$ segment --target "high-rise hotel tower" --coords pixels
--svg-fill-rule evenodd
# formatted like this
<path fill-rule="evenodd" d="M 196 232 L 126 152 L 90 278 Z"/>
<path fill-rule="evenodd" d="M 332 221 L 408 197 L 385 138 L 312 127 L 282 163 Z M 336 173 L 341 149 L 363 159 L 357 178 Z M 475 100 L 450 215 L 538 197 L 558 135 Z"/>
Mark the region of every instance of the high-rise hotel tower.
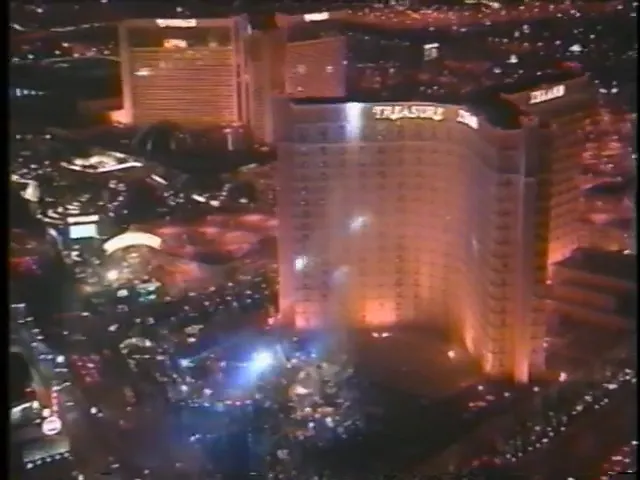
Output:
<path fill-rule="evenodd" d="M 250 32 L 250 27 L 246 16 L 217 19 L 129 19 L 119 25 L 119 39 L 123 89 L 124 109 L 131 122 L 142 126 L 162 121 L 172 121 L 186 126 L 214 124 L 221 125 L 248 124 L 250 112 L 250 93 L 246 39 Z"/>
<path fill-rule="evenodd" d="M 458 102 L 440 99 L 406 102 L 398 95 L 397 101 L 369 101 L 367 97 L 283 99 L 277 104 L 278 185 L 280 304 L 282 318 L 300 328 L 314 328 L 333 322 L 370 327 L 426 322 L 443 326 L 474 354 L 489 375 L 509 377 L 521 382 L 544 370 L 545 294 L 550 264 L 569 254 L 576 245 L 579 226 L 579 188 L 577 182 L 583 121 L 595 105 L 595 93 L 588 79 L 572 69 L 548 73 Z"/>

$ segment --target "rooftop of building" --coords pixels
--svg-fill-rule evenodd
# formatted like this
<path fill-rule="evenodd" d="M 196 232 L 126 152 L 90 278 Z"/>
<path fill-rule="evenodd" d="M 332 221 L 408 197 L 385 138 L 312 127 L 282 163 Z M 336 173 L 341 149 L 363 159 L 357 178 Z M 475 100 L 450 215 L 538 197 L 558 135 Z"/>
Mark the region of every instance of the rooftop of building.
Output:
<path fill-rule="evenodd" d="M 353 102 L 366 103 L 386 103 L 427 102 L 465 106 L 469 110 L 483 117 L 493 126 L 507 130 L 521 128 L 521 118 L 526 115 L 519 106 L 501 96 L 501 94 L 510 94 L 529 91 L 543 85 L 564 82 L 582 76 L 581 72 L 572 67 L 559 65 L 557 69 L 521 76 L 517 79 L 498 84 L 465 90 L 458 89 L 445 90 L 439 89 L 434 86 L 413 84 L 401 84 L 386 90 L 371 90 L 352 88 L 347 97 L 333 98 L 298 98 L 291 100 L 296 105 L 315 105 L 336 104 Z"/>
<path fill-rule="evenodd" d="M 558 266 L 586 273 L 620 280 L 625 282 L 637 284 L 637 258 L 635 254 L 627 254 L 620 252 L 616 252 L 587 248 L 578 248 L 570 256 L 556 264 Z"/>
<path fill-rule="evenodd" d="M 223 9 L 217 12 L 205 12 L 192 14 L 187 17 L 176 17 L 175 12 L 171 15 L 160 17 L 141 14 L 131 16 L 118 22 L 126 27 L 141 27 L 145 28 L 149 27 L 172 28 L 186 28 L 216 26 L 231 26 L 236 22 L 249 22 L 248 16 L 243 14 L 235 15 L 230 15 L 229 10 Z"/>
<path fill-rule="evenodd" d="M 346 45 L 345 59 L 347 67 L 347 96 L 355 101 L 372 101 L 421 101 L 460 104 L 481 103 L 485 109 L 491 92 L 510 94 L 532 89 L 539 85 L 563 82 L 582 75 L 581 68 L 575 63 L 563 62 L 560 47 L 547 45 L 544 35 L 525 39 L 513 38 L 513 31 L 522 28 L 522 24 L 492 24 L 489 32 L 481 25 L 473 25 L 463 28 L 446 25 L 408 30 L 381 25 L 369 25 L 340 18 L 321 21 L 300 22 L 286 29 L 290 48 L 294 52 L 296 42 L 316 40 L 344 41 Z M 553 19 L 539 20 L 526 21 L 531 30 L 544 32 L 558 27 Z M 536 40 L 544 51 L 531 47 Z M 553 22 L 548 25 L 533 25 L 542 21 Z M 501 112 L 506 109 L 493 107 Z"/>

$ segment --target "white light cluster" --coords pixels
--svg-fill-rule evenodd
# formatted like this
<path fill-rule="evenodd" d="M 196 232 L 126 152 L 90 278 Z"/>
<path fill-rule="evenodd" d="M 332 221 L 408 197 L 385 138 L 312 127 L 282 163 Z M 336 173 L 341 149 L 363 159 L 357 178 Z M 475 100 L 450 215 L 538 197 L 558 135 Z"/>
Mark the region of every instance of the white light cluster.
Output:
<path fill-rule="evenodd" d="M 355 102 L 349 102 L 345 104 L 347 131 L 349 139 L 354 139 L 358 137 L 360 133 L 362 126 L 362 110 L 363 104 Z"/>
<path fill-rule="evenodd" d="M 479 129 L 479 121 L 478 117 L 464 110 L 458 110 L 458 115 L 456 121 L 459 123 L 466 125 L 471 128 L 475 130 Z"/>
<path fill-rule="evenodd" d="M 294 270 L 298 272 L 303 270 L 308 265 L 309 261 L 308 257 L 304 255 L 297 257 L 294 262 Z"/>
<path fill-rule="evenodd" d="M 349 228 L 350 232 L 354 233 L 359 231 L 369 223 L 369 221 L 368 217 L 364 216 L 356 216 L 350 221 Z"/>
<path fill-rule="evenodd" d="M 306 22 L 322 21 L 330 18 L 330 16 L 329 12 L 320 12 L 318 13 L 312 13 L 303 15 L 303 20 Z"/>

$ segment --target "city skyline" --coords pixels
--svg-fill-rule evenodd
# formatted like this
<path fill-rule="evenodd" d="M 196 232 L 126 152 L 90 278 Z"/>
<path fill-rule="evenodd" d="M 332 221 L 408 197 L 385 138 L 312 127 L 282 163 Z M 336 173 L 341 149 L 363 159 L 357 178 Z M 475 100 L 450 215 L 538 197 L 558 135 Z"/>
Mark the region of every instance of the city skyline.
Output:
<path fill-rule="evenodd" d="M 104 476 L 142 480 L 260 476 L 266 478 L 372 478 L 392 472 L 409 476 L 601 478 L 635 469 L 637 450 L 637 269 L 635 248 L 637 1 L 536 2 L 471 2 L 421 5 L 405 1 L 335 7 L 279 4 L 258 11 L 243 4 L 152 4 L 111 2 L 11 4 L 10 25 L 10 180 L 11 474 L 34 480 L 87 480 Z"/>

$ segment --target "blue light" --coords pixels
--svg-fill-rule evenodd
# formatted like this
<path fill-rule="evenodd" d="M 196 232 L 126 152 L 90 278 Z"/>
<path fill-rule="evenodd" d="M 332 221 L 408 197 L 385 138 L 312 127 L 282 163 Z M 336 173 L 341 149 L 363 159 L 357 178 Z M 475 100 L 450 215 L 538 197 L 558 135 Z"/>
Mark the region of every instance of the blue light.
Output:
<path fill-rule="evenodd" d="M 272 366 L 275 360 L 273 354 L 267 351 L 259 351 L 254 354 L 251 361 L 251 366 L 252 370 L 257 371 L 263 371 L 267 369 Z"/>

